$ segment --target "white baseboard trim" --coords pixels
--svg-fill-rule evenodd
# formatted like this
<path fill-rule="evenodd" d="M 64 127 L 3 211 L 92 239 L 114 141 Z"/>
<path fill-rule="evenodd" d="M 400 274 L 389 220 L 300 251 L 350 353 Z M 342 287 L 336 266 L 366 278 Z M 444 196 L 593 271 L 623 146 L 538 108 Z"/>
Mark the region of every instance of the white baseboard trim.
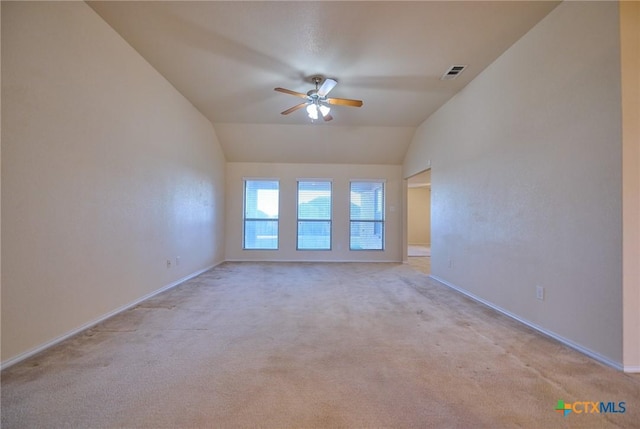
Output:
<path fill-rule="evenodd" d="M 640 373 L 640 366 L 624 366 L 624 372 L 629 373 Z"/>
<path fill-rule="evenodd" d="M 456 291 L 509 317 L 537 331 L 542 334 L 555 340 L 599 362 L 618 370 L 628 372 L 635 372 L 633 371 L 627 371 L 627 367 L 623 367 L 622 364 L 591 350 L 584 347 L 574 342 L 527 320 L 469 292 L 464 289 L 434 275 L 430 275 L 429 277 Z"/>
<path fill-rule="evenodd" d="M 35 355 L 94 326 L 151 298 L 161 293 L 179 285 L 223 263 L 225 261 L 220 261 L 203 269 L 199 270 L 171 283 L 164 286 L 146 295 L 103 315 L 98 318 L 86 323 L 81 326 L 36 347 L 20 354 L 1 363 L 0 364 L 0 370 L 3 370 Z"/>

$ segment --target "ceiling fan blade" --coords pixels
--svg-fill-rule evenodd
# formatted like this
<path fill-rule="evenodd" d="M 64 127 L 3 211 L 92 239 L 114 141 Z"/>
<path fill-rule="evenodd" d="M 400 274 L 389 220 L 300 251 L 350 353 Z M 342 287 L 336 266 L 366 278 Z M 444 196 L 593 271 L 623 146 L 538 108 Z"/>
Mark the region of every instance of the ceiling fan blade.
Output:
<path fill-rule="evenodd" d="M 309 103 L 301 103 L 288 109 L 280 113 L 283 115 L 286 115 L 291 113 L 307 105 Z"/>
<path fill-rule="evenodd" d="M 307 98 L 309 97 L 305 94 L 290 90 L 284 88 L 276 87 L 278 88 L 274 88 L 274 90 L 280 92 L 296 96 L 303 98 Z"/>
<path fill-rule="evenodd" d="M 361 107 L 364 103 L 360 100 L 345 99 L 339 98 L 327 98 L 326 100 L 329 104 L 338 105 L 350 106 L 357 107 Z"/>
<path fill-rule="evenodd" d="M 321 86 L 318 90 L 317 94 L 321 97 L 325 96 L 336 86 L 337 82 L 336 80 L 330 78 L 326 78 Z"/>
<path fill-rule="evenodd" d="M 326 114 L 328 115 L 323 116 L 324 121 L 327 122 L 332 120 L 333 118 L 330 114 Z"/>

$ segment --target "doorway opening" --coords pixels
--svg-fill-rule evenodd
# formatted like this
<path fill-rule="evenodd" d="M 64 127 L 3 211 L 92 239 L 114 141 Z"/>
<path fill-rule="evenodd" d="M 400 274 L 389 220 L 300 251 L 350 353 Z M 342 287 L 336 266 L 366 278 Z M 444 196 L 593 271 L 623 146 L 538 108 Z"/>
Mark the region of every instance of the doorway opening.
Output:
<path fill-rule="evenodd" d="M 409 264 L 429 274 L 431 270 L 431 170 L 429 169 L 407 178 L 407 235 L 406 239 L 407 247 L 407 255 Z"/>

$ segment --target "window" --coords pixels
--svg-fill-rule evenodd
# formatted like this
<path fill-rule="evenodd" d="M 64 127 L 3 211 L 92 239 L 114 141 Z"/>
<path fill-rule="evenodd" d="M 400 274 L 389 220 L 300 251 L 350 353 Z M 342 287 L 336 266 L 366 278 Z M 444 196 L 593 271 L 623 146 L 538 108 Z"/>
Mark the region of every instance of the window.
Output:
<path fill-rule="evenodd" d="M 243 249 L 278 249 L 278 243 L 279 190 L 279 182 L 271 180 L 245 180 L 244 203 L 244 230 Z"/>
<path fill-rule="evenodd" d="M 297 245 L 297 250 L 331 250 L 331 220 L 332 204 L 331 197 L 332 189 L 330 181 L 299 181 L 297 203 L 298 208 Z"/>
<path fill-rule="evenodd" d="M 350 250 L 383 250 L 384 246 L 384 182 L 378 181 L 355 181 L 351 183 L 350 196 Z"/>

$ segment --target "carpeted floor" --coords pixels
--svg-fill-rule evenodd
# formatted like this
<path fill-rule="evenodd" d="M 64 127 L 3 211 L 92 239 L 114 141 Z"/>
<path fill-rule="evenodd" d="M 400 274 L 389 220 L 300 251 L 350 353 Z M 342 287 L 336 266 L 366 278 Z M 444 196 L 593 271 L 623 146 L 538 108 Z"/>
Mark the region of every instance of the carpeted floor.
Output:
<path fill-rule="evenodd" d="M 428 279 L 426 273 L 410 264 L 286 263 L 226 263 L 192 280 L 160 295 L 2 373 L 2 428 L 472 428 L 637 427 L 640 420 L 640 376 L 621 373 L 598 363 Z M 566 416 L 554 410 L 558 401 L 625 401 L 626 413 L 572 413 Z"/>
<path fill-rule="evenodd" d="M 407 251 L 409 257 L 430 257 L 431 255 L 431 248 L 428 246 L 413 245 L 409 245 Z"/>

